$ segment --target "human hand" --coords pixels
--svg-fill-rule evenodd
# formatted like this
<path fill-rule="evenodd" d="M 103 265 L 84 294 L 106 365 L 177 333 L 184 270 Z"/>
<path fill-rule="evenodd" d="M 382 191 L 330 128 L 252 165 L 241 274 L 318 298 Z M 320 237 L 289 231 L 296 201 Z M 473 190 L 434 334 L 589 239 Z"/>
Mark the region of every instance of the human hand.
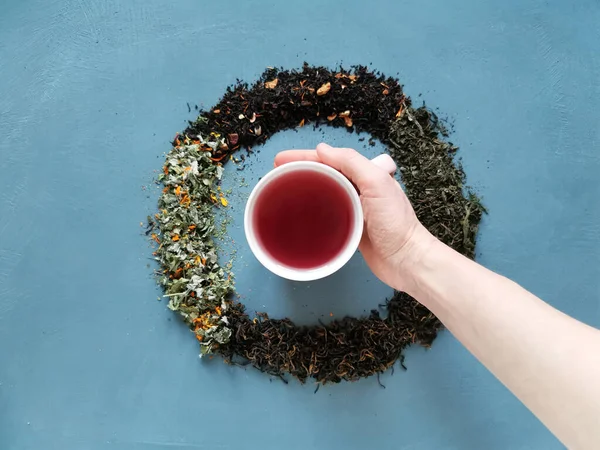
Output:
<path fill-rule="evenodd" d="M 433 238 L 419 222 L 409 201 L 398 182 L 384 170 L 353 149 L 332 147 L 326 144 L 319 144 L 315 150 L 291 150 L 280 152 L 275 159 L 275 167 L 289 162 L 305 160 L 324 163 L 343 173 L 359 190 L 365 221 L 365 227 L 359 249 L 373 273 L 385 283 L 399 290 L 408 290 L 412 279 L 410 268 Z"/>

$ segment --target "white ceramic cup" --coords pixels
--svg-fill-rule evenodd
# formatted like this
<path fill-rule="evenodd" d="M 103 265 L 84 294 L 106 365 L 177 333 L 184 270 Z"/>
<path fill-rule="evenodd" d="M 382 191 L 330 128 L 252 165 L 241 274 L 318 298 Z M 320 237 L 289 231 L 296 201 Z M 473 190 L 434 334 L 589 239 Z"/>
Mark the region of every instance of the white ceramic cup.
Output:
<path fill-rule="evenodd" d="M 336 170 L 322 163 L 307 161 L 289 162 L 272 170 L 259 181 L 252 191 L 246 204 L 244 220 L 245 235 L 251 250 L 260 263 L 266 268 L 275 274 L 287 279 L 297 281 L 308 281 L 320 279 L 332 274 L 341 268 L 349 261 L 356 251 L 362 236 L 364 223 L 363 212 L 359 196 L 354 186 L 345 176 Z M 323 265 L 313 268 L 301 269 L 288 266 L 283 264 L 269 254 L 263 247 L 257 237 L 254 225 L 254 213 L 257 200 L 267 185 L 280 177 L 284 177 L 296 171 L 314 171 L 327 176 L 343 188 L 351 202 L 353 219 L 351 232 L 343 249 L 332 259 Z M 371 161 L 391 174 L 396 170 L 395 164 L 389 155 L 380 155 Z"/>

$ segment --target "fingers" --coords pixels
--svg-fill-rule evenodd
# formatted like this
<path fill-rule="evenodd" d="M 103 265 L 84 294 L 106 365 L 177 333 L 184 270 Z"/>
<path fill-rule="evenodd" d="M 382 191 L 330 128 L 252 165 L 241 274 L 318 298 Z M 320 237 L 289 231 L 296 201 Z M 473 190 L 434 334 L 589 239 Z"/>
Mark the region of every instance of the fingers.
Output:
<path fill-rule="evenodd" d="M 316 150 L 288 150 L 280 152 L 276 155 L 274 163 L 275 167 L 291 162 L 300 161 L 310 161 L 321 162 L 317 154 Z"/>
<path fill-rule="evenodd" d="M 353 149 L 345 148 L 335 148 L 321 142 L 317 147 L 316 152 L 320 161 L 340 171 L 356 185 L 361 191 L 381 182 L 389 177 L 387 172 Z"/>
<path fill-rule="evenodd" d="M 395 171 L 395 164 L 389 155 L 381 155 L 372 161 L 368 159 L 353 149 L 345 148 L 336 148 L 332 147 L 327 144 L 322 143 L 318 145 L 316 150 L 289 150 L 280 152 L 275 156 L 274 166 L 278 167 L 284 164 L 297 161 L 312 161 L 324 163 L 343 173 L 347 177 L 357 186 L 360 191 L 380 185 L 387 178 L 389 178 L 388 174 Z"/>

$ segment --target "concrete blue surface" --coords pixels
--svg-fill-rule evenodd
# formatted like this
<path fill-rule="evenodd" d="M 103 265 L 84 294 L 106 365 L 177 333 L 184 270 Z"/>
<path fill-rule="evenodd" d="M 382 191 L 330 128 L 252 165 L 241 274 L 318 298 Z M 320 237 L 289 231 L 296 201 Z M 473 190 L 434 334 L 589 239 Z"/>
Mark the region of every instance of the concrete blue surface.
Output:
<path fill-rule="evenodd" d="M 407 352 L 408 371 L 382 375 L 383 390 L 374 378 L 322 388 L 315 396 L 314 385 L 283 384 L 255 371 L 228 367 L 216 360 L 198 361 L 196 341 L 162 303 L 148 267 L 150 250 L 138 224 L 154 209 L 157 193 L 151 182 L 172 137 L 191 118 L 185 102 L 211 105 L 237 77 L 251 81 L 267 66 L 298 67 L 305 59 L 314 64 L 365 63 L 402 79 L 408 96 L 421 97 L 452 119 L 469 181 L 483 196 L 491 214 L 482 222 L 478 261 L 510 277 L 565 312 L 598 327 L 600 323 L 600 156 L 600 4 L 596 1 L 508 1 L 382 0 L 370 4 L 359 0 L 284 2 L 266 1 L 50 0 L 3 0 L 0 13 L 0 450 L 309 449 L 557 449 L 560 443 L 448 333 L 442 333 L 431 350 L 412 348 Z M 360 314 L 390 293 L 369 274 L 360 258 L 334 278 L 307 286 L 284 283 L 265 274 L 244 247 L 239 226 L 243 188 L 233 202 L 234 220 L 229 231 L 239 250 L 236 258 L 237 286 L 250 308 L 288 315 L 301 322 L 313 323 L 322 315 Z M 269 168 L 271 156 L 282 147 L 305 147 L 323 139 L 358 146 L 357 136 L 305 130 L 275 136 L 252 163 L 249 180 Z M 340 289 L 348 300 L 329 298 Z"/>

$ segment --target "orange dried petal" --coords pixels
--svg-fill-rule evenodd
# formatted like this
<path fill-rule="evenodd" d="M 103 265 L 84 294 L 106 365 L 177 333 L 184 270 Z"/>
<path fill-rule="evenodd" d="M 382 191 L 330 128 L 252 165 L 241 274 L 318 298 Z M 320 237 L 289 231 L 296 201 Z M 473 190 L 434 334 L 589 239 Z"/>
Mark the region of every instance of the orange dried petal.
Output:
<path fill-rule="evenodd" d="M 320 96 L 322 96 L 326 94 L 330 91 L 331 87 L 331 83 L 330 82 L 326 82 L 328 83 L 324 83 L 317 91 L 317 95 Z"/>
<path fill-rule="evenodd" d="M 264 86 L 265 86 L 266 89 L 274 89 L 277 85 L 279 80 L 277 78 L 273 79 L 273 80 L 265 82 Z"/>

